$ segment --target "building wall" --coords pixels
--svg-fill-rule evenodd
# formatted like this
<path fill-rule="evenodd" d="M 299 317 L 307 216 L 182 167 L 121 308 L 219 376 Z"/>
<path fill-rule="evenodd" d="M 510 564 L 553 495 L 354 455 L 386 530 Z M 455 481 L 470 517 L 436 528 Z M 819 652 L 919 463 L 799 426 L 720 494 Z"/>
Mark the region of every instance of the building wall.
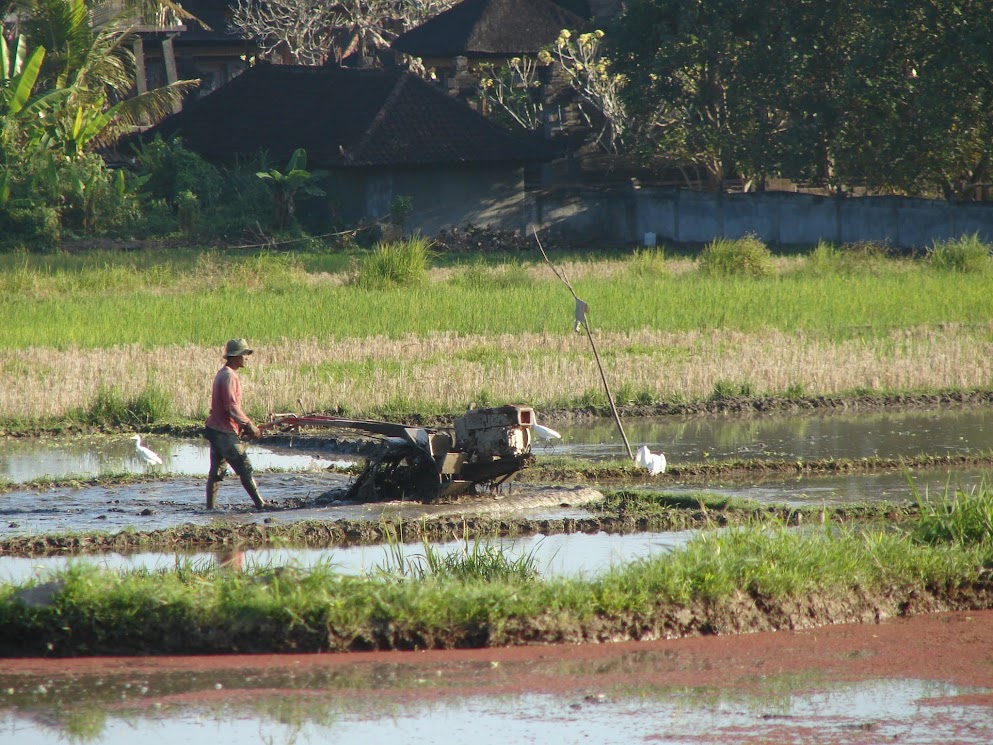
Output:
<path fill-rule="evenodd" d="M 822 240 L 837 244 L 865 241 L 884 242 L 896 248 L 924 249 L 941 240 L 977 233 L 982 241 L 993 243 L 993 203 L 951 204 L 943 201 L 898 197 L 878 197 L 840 198 L 781 192 L 726 194 L 651 188 L 610 190 L 577 188 L 531 193 L 528 198 L 529 218 L 521 230 L 530 233 L 532 227 L 550 230 L 568 240 L 620 244 L 642 243 L 646 233 L 655 233 L 658 239 L 684 243 L 704 243 L 719 237 L 737 238 L 752 234 L 772 245 L 812 245 Z"/>
<path fill-rule="evenodd" d="M 332 210 L 344 223 L 352 225 L 370 221 L 388 222 L 394 198 L 411 197 L 412 209 L 403 227 L 409 232 L 418 231 L 425 235 L 434 235 L 446 228 L 470 224 L 517 231 L 522 230 L 528 216 L 525 205 L 523 168 L 519 166 L 497 165 L 493 166 L 441 166 L 417 168 L 371 169 L 345 169 L 336 172 L 329 181 L 328 195 Z"/>

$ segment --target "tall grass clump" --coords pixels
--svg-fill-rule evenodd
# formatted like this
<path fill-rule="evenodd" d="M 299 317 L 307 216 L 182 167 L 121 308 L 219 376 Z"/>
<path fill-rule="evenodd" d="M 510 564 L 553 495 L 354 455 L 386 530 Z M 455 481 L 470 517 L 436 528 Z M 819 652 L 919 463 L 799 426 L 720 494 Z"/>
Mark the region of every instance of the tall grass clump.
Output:
<path fill-rule="evenodd" d="M 535 281 L 525 266 L 517 262 L 512 262 L 498 266 L 489 266 L 481 262 L 475 262 L 461 268 L 452 278 L 452 283 L 473 290 L 503 290 L 515 288 L 527 288 L 534 285 Z"/>
<path fill-rule="evenodd" d="M 409 553 L 402 541 L 402 526 L 383 525 L 386 539 L 386 561 L 374 570 L 375 575 L 393 579 L 422 581 L 430 577 L 458 582 L 502 582 L 529 583 L 537 580 L 539 576 L 536 559 L 533 551 L 514 556 L 504 548 L 479 538 L 470 541 L 468 531 L 464 534 L 461 547 L 444 553 L 425 539 L 420 553 Z"/>
<path fill-rule="evenodd" d="M 93 426 L 112 427 L 128 427 L 145 426 L 168 419 L 173 413 L 173 402 L 169 392 L 151 380 L 141 392 L 133 396 L 128 397 L 115 386 L 102 385 L 93 400 L 79 418 L 86 424 Z"/>
<path fill-rule="evenodd" d="M 877 274 L 888 268 L 896 268 L 893 264 L 887 263 L 889 256 L 889 250 L 885 244 L 868 241 L 846 244 L 840 247 L 822 240 L 808 256 L 805 264 L 801 266 L 801 271 L 819 277 L 835 275 L 848 276 L 858 274 Z"/>
<path fill-rule="evenodd" d="M 628 262 L 630 270 L 633 276 L 648 279 L 668 276 L 672 273 L 666 263 L 664 250 L 659 248 L 647 248 L 645 249 L 635 249 Z"/>
<path fill-rule="evenodd" d="M 912 531 L 913 537 L 918 541 L 929 544 L 951 543 L 962 545 L 973 545 L 993 542 L 993 486 L 984 481 L 972 491 L 947 488 L 941 498 L 933 500 L 921 494 L 912 484 L 913 491 L 920 513 Z"/>
<path fill-rule="evenodd" d="M 963 236 L 957 239 L 937 242 L 927 251 L 926 260 L 931 267 L 940 271 L 952 271 L 966 273 L 988 273 L 993 265 L 991 258 L 991 247 L 980 240 L 977 232 L 969 236 Z"/>
<path fill-rule="evenodd" d="M 356 271 L 352 279 L 353 284 L 368 289 L 376 289 L 393 286 L 400 287 L 410 287 L 422 285 L 426 282 L 431 255 L 430 250 L 432 243 L 429 239 L 419 236 L 415 236 L 400 241 L 382 242 L 376 244 L 369 255 L 360 260 Z"/>
<path fill-rule="evenodd" d="M 719 238 L 706 245 L 698 260 L 699 270 L 706 275 L 715 276 L 738 276 L 761 277 L 771 276 L 775 270 L 772 255 L 767 246 L 757 237 L 749 235 L 738 239 Z"/>

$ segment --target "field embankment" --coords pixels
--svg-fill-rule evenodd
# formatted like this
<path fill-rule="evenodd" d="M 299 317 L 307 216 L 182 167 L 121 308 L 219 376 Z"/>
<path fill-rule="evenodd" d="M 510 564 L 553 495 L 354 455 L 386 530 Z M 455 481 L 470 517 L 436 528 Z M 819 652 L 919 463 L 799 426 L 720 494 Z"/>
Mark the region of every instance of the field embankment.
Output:
<path fill-rule="evenodd" d="M 993 608 L 988 525 L 990 498 L 988 490 L 967 505 L 951 499 L 940 505 L 921 505 L 921 513 L 894 528 L 846 527 L 831 522 L 800 532 L 772 515 L 735 530 L 705 530 L 682 549 L 615 568 L 593 578 L 542 579 L 526 556 L 514 559 L 480 541 L 445 556 L 425 543 L 421 561 L 412 562 L 402 544 L 394 544 L 391 561 L 366 576 L 341 575 L 326 566 L 307 570 L 271 566 L 244 572 L 221 567 L 121 574 L 76 565 L 44 581 L 0 587 L 0 652 L 3 656 L 318 651 L 449 648 L 560 642 L 595 642 L 798 628 L 841 622 L 874 622 L 880 618 L 941 610 Z"/>

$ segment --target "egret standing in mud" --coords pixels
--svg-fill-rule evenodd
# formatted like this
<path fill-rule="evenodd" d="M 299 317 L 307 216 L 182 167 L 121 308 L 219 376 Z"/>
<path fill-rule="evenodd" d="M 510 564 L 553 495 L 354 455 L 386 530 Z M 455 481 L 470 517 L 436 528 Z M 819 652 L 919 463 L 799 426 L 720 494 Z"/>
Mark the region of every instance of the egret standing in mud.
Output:
<path fill-rule="evenodd" d="M 140 459 L 148 466 L 157 465 L 162 465 L 163 461 L 161 457 L 149 448 L 142 445 L 140 435 L 135 435 L 131 438 L 135 441 L 135 449 Z"/>
<path fill-rule="evenodd" d="M 636 465 L 649 471 L 652 476 L 664 473 L 667 465 L 665 455 L 661 453 L 653 454 L 647 446 L 642 446 L 639 450 L 635 459 Z"/>

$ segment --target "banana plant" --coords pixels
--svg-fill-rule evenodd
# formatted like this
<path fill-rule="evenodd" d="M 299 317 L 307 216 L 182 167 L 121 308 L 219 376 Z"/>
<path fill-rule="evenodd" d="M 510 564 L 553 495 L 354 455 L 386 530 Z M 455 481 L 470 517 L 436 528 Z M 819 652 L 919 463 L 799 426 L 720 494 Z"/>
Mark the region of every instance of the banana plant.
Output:
<path fill-rule="evenodd" d="M 28 57 L 26 39 L 22 36 L 18 37 L 13 51 L 6 39 L 0 34 L 0 113 L 6 117 L 14 117 L 22 111 L 30 98 L 44 59 L 45 51 L 44 47 L 37 47 Z"/>
<path fill-rule="evenodd" d="M 305 149 L 299 147 L 292 154 L 284 171 L 273 169 L 256 172 L 257 177 L 271 183 L 277 210 L 277 220 L 280 227 L 286 227 L 295 215 L 295 200 L 298 192 L 313 196 L 324 196 L 325 192 L 315 183 L 327 176 L 327 172 L 320 170 L 306 171 L 307 157 Z"/>

